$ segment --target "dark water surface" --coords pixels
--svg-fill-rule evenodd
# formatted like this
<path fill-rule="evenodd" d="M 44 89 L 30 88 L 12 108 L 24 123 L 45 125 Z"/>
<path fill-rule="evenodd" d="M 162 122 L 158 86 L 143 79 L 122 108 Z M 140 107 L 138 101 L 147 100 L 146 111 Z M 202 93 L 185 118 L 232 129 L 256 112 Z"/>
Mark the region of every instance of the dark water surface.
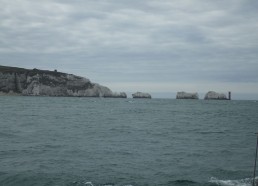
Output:
<path fill-rule="evenodd" d="M 89 186 L 116 185 L 120 186 L 163 185 L 183 186 L 212 185 L 246 186 L 251 185 L 255 151 L 256 139 L 254 132 L 258 131 L 258 101 L 215 101 L 193 100 L 155 99 L 150 100 L 136 99 L 111 99 L 44 97 L 7 97 L 1 96 L 0 102 L 0 185 L 7 186 L 12 185 L 27 186 L 31 185 L 76 186 L 84 185 Z"/>

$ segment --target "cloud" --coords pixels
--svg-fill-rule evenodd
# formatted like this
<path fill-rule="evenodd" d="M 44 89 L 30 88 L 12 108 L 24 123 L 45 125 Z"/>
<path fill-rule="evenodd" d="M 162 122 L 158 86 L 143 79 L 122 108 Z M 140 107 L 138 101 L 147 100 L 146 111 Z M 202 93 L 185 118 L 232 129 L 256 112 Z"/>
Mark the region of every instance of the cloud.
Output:
<path fill-rule="evenodd" d="M 152 83 L 187 84 L 203 84 L 207 82 L 215 84 L 220 83 L 234 84 L 238 82 L 245 83 L 258 83 L 258 65 L 257 61 L 258 53 L 258 15 L 257 11 L 258 5 L 257 1 L 233 0 L 224 1 L 202 0 L 193 1 L 189 0 L 165 1 L 145 0 L 141 1 L 89 0 L 77 0 L 73 1 L 63 0 L 40 0 L 36 1 L 28 0 L 0 0 L 0 64 L 32 68 L 57 69 L 87 77 L 97 82 L 107 84 L 120 83 L 122 90 L 131 83 L 139 83 L 144 87 Z"/>

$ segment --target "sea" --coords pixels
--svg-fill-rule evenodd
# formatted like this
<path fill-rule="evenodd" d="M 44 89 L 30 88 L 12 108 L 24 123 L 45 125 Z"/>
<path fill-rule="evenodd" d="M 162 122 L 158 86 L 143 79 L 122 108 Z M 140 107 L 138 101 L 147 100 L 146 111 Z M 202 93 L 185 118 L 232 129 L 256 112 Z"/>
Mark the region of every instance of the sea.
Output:
<path fill-rule="evenodd" d="M 224 100 L 187 100 L 165 99 L 139 99 L 63 97 L 40 97 L 0 96 L 0 186 L 116 186 L 251 186 L 253 177 L 256 143 L 258 128 L 258 101 Z"/>

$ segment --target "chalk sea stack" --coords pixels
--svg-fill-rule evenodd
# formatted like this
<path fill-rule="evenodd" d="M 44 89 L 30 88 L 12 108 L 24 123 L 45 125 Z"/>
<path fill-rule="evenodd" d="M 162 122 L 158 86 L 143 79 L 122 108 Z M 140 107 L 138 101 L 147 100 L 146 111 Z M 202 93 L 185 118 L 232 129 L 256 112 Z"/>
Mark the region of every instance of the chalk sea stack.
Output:
<path fill-rule="evenodd" d="M 127 98 L 127 94 L 124 92 L 118 93 L 114 92 L 114 94 L 112 91 L 112 94 L 104 94 L 103 97 L 108 98 Z"/>
<path fill-rule="evenodd" d="M 151 99 L 151 95 L 148 93 L 137 92 L 131 95 L 133 96 L 131 97 L 136 98 L 147 98 Z"/>
<path fill-rule="evenodd" d="M 89 79 L 71 74 L 63 73 L 56 70 L 52 71 L 35 69 L 27 69 L 14 67 L 0 66 L 0 94 L 12 95 L 10 94 L 29 96 L 65 96 L 88 97 L 112 97 L 116 98 L 118 97 L 125 98 L 128 96 L 124 93 L 115 93 L 111 91 L 108 87 L 103 86 L 96 83 L 92 83 Z"/>
<path fill-rule="evenodd" d="M 222 93 L 218 93 L 213 91 L 209 91 L 208 94 L 207 92 L 204 98 L 206 100 L 227 100 L 228 99 L 226 95 Z"/>
<path fill-rule="evenodd" d="M 198 93 L 193 93 L 181 92 L 177 92 L 176 99 L 199 99 L 199 97 Z"/>

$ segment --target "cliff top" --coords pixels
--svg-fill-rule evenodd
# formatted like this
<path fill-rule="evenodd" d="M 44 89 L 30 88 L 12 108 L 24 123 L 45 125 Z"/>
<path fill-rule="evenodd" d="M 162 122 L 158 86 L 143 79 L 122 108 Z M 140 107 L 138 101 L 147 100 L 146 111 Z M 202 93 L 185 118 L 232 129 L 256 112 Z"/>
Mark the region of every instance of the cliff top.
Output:
<path fill-rule="evenodd" d="M 33 69 L 28 69 L 15 67 L 3 66 L 0 65 L 0 72 L 7 73 L 30 73 L 35 74 L 33 73 L 38 74 L 49 74 L 59 76 L 67 74 L 65 73 L 55 71 L 57 70 L 52 71 L 46 70 L 40 70 L 35 68 Z"/>

